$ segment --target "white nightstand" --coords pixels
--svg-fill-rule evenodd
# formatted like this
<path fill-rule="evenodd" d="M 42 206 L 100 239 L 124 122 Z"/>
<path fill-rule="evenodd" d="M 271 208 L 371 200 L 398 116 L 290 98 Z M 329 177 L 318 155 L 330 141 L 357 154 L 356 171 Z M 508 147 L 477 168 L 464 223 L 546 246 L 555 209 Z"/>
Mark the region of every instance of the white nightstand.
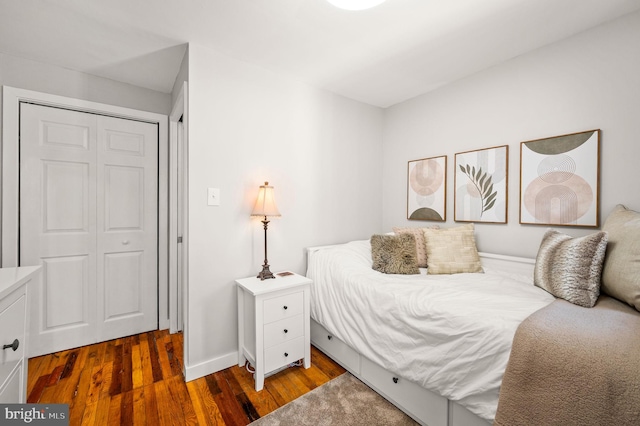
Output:
<path fill-rule="evenodd" d="M 239 346 L 238 365 L 242 368 L 247 360 L 255 369 L 255 388 L 257 392 L 263 389 L 265 374 L 302 359 L 304 368 L 309 368 L 311 363 L 310 350 L 310 313 L 309 304 L 311 279 L 292 273 L 285 276 L 276 275 L 275 279 L 262 280 L 253 277 L 236 280 L 238 296 L 238 338 Z"/>

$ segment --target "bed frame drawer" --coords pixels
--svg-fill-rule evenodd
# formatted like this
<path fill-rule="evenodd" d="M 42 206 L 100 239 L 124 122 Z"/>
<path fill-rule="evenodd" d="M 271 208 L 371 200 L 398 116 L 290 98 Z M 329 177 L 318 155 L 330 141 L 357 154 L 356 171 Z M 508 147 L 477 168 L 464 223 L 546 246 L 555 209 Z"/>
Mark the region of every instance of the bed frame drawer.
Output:
<path fill-rule="evenodd" d="M 451 423 L 454 426 L 491 426 L 492 422 L 487 421 L 472 413 L 464 407 L 457 403 L 450 401 L 449 405 L 450 411 L 449 415 L 452 420 Z"/>
<path fill-rule="evenodd" d="M 446 426 L 448 421 L 448 400 L 440 395 L 429 391 L 408 380 L 396 376 L 364 357 L 361 358 L 361 378 L 364 382 L 373 387 L 388 400 L 416 419 L 418 419 L 430 426 Z"/>
<path fill-rule="evenodd" d="M 360 374 L 360 354 L 355 351 L 339 339 L 334 336 L 323 327 L 315 321 L 311 321 L 310 331 L 312 344 L 324 352 L 330 354 L 331 357 L 345 368 L 356 375 Z"/>

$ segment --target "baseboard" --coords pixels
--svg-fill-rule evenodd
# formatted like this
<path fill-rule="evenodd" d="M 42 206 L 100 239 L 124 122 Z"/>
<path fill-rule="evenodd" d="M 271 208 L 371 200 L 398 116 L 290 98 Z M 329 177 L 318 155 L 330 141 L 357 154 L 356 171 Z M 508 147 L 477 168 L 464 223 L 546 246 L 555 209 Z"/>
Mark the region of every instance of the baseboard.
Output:
<path fill-rule="evenodd" d="M 185 381 L 191 381 L 205 376 L 225 369 L 238 364 L 238 355 L 237 351 L 231 353 L 190 366 L 185 365 L 185 372 L 184 370 Z"/>

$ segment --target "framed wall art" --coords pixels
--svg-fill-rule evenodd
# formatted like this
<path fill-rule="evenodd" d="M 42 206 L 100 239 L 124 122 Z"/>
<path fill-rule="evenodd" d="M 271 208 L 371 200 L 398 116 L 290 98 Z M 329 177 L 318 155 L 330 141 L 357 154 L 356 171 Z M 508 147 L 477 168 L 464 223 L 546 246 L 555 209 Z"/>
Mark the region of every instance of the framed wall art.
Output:
<path fill-rule="evenodd" d="M 520 223 L 525 224 L 594 227 L 599 227 L 599 167 L 600 129 L 524 142 L 520 145 Z"/>
<path fill-rule="evenodd" d="M 442 221 L 446 221 L 446 180 L 447 156 L 436 157 L 414 160 L 408 162 L 407 182 L 407 218 L 411 220 Z"/>
<path fill-rule="evenodd" d="M 508 171 L 508 145 L 464 152 L 455 154 L 454 197 L 454 221 L 461 222 L 507 223 Z"/>

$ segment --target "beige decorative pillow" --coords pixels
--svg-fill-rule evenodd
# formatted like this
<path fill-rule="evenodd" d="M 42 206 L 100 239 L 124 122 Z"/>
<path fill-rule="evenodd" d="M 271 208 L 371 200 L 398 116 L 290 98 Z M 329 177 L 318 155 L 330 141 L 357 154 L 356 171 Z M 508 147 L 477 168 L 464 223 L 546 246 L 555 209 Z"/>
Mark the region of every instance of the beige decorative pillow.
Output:
<path fill-rule="evenodd" d="M 445 274 L 466 273 L 483 272 L 475 241 L 474 230 L 473 223 L 451 228 L 439 229 L 423 229 L 425 240 L 427 254 L 428 274 Z"/>
<path fill-rule="evenodd" d="M 416 241 L 416 245 L 418 264 L 419 267 L 426 268 L 427 266 L 427 256 L 425 239 L 423 229 L 439 229 L 439 226 L 435 225 L 434 226 L 426 228 L 400 227 L 392 227 L 393 231 L 397 234 L 404 233 L 409 233 L 414 235 Z"/>
<path fill-rule="evenodd" d="M 534 271 L 534 284 L 555 296 L 577 305 L 590 308 L 595 304 L 599 296 L 602 267 L 607 246 L 607 232 L 600 232 L 577 238 L 550 229 L 544 235 L 537 256 Z"/>
<path fill-rule="evenodd" d="M 396 235 L 373 235 L 370 240 L 372 253 L 373 269 L 386 274 L 419 274 L 420 272 L 417 263 L 416 246 L 415 237 L 411 234 L 400 234 Z"/>
<path fill-rule="evenodd" d="M 603 229 L 608 233 L 609 241 L 603 268 L 601 291 L 634 307 L 640 312 L 640 213 L 629 209 L 622 205 L 617 205 L 605 221 Z"/>

